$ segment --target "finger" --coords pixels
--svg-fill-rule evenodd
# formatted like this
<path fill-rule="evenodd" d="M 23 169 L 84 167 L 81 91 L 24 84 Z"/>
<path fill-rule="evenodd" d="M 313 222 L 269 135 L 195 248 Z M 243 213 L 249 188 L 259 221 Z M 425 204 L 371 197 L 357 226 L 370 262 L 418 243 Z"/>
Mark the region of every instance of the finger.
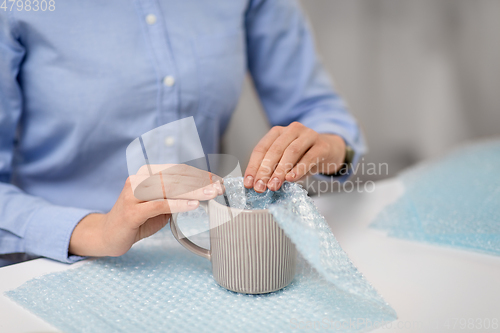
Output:
<path fill-rule="evenodd" d="M 297 163 L 303 156 L 313 145 L 316 139 L 315 135 L 310 135 L 302 135 L 291 143 L 285 150 L 282 157 L 267 184 L 267 186 L 270 190 L 275 191 L 279 190 L 286 177 L 287 173 L 292 170 Z"/>
<path fill-rule="evenodd" d="M 189 211 L 196 209 L 199 205 L 199 201 L 195 200 L 186 200 L 169 199 L 165 200 L 161 200 L 145 202 L 139 204 L 139 210 L 144 221 L 147 219 L 163 214 L 167 214 L 184 212 Z"/>
<path fill-rule="evenodd" d="M 209 200 L 222 193 L 223 190 L 219 182 L 211 183 L 210 178 L 202 178 L 180 175 L 166 175 L 162 173 L 151 176 L 146 179 L 134 189 L 134 196 L 141 201 L 150 201 L 160 199 L 167 199 L 171 198 L 184 199 Z"/>
<path fill-rule="evenodd" d="M 275 169 L 282 157 L 285 150 L 294 140 L 298 138 L 299 133 L 288 128 L 275 141 L 268 150 L 263 160 L 262 161 L 255 177 L 255 182 L 254 187 L 255 191 L 260 192 L 264 192 L 266 189 L 266 185 Z"/>
<path fill-rule="evenodd" d="M 266 153 L 273 143 L 281 134 L 283 130 L 283 127 L 275 126 L 262 138 L 253 150 L 250 159 L 249 163 L 245 172 L 244 181 L 244 186 L 247 188 L 252 188 L 254 185 L 254 180 L 260 165 Z"/>
<path fill-rule="evenodd" d="M 179 195 L 167 197 L 169 199 L 174 199 L 197 200 L 209 200 L 214 198 L 223 193 L 223 189 L 218 181 L 217 183 L 211 184 L 199 189 L 196 189 L 192 191 L 178 194 Z"/>
<path fill-rule="evenodd" d="M 208 171 L 184 164 L 177 164 L 175 165 L 168 165 L 168 167 L 157 172 L 158 173 L 160 172 L 165 175 L 170 175 L 174 176 L 175 175 L 197 178 L 211 182 L 221 181 L 222 179 L 221 177 Z"/>
<path fill-rule="evenodd" d="M 181 176 L 190 177 L 194 179 L 198 179 L 202 182 L 206 184 L 213 183 L 213 182 L 222 181 L 221 177 L 217 175 L 201 169 L 187 165 L 183 164 L 149 164 L 141 167 L 138 171 L 136 175 L 130 176 L 136 178 L 136 182 L 141 182 L 150 177 L 154 175 L 162 174 L 166 177 L 172 177 Z"/>
<path fill-rule="evenodd" d="M 318 158 L 322 151 L 320 147 L 312 146 L 304 155 L 299 161 L 293 168 L 290 172 L 288 172 L 285 178 L 288 181 L 298 181 L 314 168 L 319 163 Z"/>
<path fill-rule="evenodd" d="M 168 167 L 157 172 L 157 174 L 162 174 L 165 179 L 174 183 L 181 183 L 181 179 L 183 184 L 188 185 L 193 184 L 199 188 L 203 187 L 209 184 L 216 182 L 221 182 L 223 179 L 219 176 L 210 172 L 198 168 L 183 164 L 178 164 L 176 165 L 167 165 Z M 187 177 L 192 181 L 186 182 Z"/>
<path fill-rule="evenodd" d="M 161 179 L 163 182 L 165 188 L 166 198 L 183 198 L 183 195 L 190 193 L 201 193 L 205 190 L 213 189 L 216 193 L 215 188 L 210 178 L 200 178 L 191 176 L 179 175 L 174 174 L 172 175 L 166 174 L 161 173 Z M 190 196 L 185 198 L 190 199 Z"/>

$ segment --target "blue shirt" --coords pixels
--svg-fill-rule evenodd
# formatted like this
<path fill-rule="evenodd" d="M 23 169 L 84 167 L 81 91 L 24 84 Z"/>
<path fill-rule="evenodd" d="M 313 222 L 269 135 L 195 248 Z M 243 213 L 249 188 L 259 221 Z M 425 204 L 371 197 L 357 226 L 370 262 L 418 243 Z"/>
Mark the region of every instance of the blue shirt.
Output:
<path fill-rule="evenodd" d="M 128 144 L 142 134 L 161 125 L 190 116 L 194 117 L 205 153 L 215 153 L 239 98 L 246 71 L 250 73 L 271 125 L 287 125 L 295 120 L 321 133 L 339 134 L 360 155 L 365 149 L 357 124 L 331 86 L 329 79 L 317 58 L 308 26 L 297 4 L 290 0 L 159 0 L 65 0 L 56 2 L 55 10 L 36 11 L 0 9 L 0 253 L 25 252 L 68 262 L 79 259 L 68 255 L 69 239 L 76 224 L 90 212 L 107 212 L 114 204 L 128 175 L 125 152 Z"/>

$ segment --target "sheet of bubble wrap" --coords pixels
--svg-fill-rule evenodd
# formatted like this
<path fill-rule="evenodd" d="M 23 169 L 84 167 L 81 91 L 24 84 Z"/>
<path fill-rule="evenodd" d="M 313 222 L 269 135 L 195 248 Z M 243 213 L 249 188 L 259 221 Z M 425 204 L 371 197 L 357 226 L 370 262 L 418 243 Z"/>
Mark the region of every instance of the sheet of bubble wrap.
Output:
<path fill-rule="evenodd" d="M 300 253 L 296 276 L 290 285 L 279 291 L 262 295 L 248 295 L 231 292 L 219 286 L 212 278 L 210 262 L 189 252 L 176 242 L 168 229 L 138 243 L 126 254 L 117 258 L 101 258 L 67 271 L 46 275 L 28 282 L 15 290 L 7 292 L 8 296 L 48 322 L 66 332 L 289 332 L 295 330 L 321 331 L 336 329 L 348 332 L 369 331 L 374 325 L 395 320 L 397 315 L 353 265 L 334 237 L 324 219 L 299 185 L 286 183 L 279 192 L 259 194 L 243 188 L 241 178 L 225 180 L 229 202 L 234 207 L 269 208 L 279 223 L 295 244 Z M 180 215 L 178 224 L 192 240 L 203 246 L 208 245 L 207 216 L 202 209 Z"/>
<path fill-rule="evenodd" d="M 465 146 L 455 150 L 439 160 L 421 164 L 399 175 L 405 186 L 405 192 L 395 203 L 385 208 L 376 218 L 371 226 L 379 229 L 386 230 L 390 236 L 415 240 L 500 255 L 500 141 L 490 141 Z"/>

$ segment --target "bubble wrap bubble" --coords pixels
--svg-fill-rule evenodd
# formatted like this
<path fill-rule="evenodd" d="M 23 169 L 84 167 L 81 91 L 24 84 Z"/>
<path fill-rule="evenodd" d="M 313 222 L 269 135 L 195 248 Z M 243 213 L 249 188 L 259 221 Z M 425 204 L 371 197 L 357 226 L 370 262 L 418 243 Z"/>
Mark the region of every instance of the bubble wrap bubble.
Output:
<path fill-rule="evenodd" d="M 210 261 L 193 254 L 178 244 L 168 229 L 138 243 L 126 254 L 117 258 L 103 258 L 92 261 L 74 269 L 43 276 L 5 294 L 50 323 L 66 332 L 287 332 L 295 330 L 321 331 L 334 329 L 350 332 L 367 331 L 375 325 L 396 319 L 396 313 L 378 294 L 351 262 L 334 237 L 325 221 L 303 189 L 297 184 L 285 183 L 280 191 L 260 194 L 250 190 L 244 190 L 241 178 L 225 179 L 226 192 L 229 202 L 240 207 L 268 207 L 278 222 L 295 244 L 300 254 L 295 278 L 290 285 L 279 291 L 262 295 L 248 295 L 231 292 L 219 286 L 212 277 Z M 192 235 L 191 239 L 203 246 L 208 246 L 208 217 L 202 209 L 179 215 L 179 225 L 185 233 Z M 224 203 L 225 199 L 221 197 L 217 201 Z"/>
<path fill-rule="evenodd" d="M 379 229 L 386 230 L 390 236 L 415 240 L 500 255 L 500 141 L 490 141 L 461 147 L 439 160 L 419 165 L 399 175 L 405 186 L 405 193 L 393 204 L 385 208 L 376 218 L 371 226 Z"/>

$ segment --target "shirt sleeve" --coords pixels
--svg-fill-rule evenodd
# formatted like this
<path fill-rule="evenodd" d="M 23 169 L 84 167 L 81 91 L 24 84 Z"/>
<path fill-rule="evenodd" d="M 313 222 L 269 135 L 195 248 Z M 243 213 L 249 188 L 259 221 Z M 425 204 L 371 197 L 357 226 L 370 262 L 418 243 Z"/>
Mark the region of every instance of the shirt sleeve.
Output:
<path fill-rule="evenodd" d="M 348 111 L 345 104 L 333 89 L 329 78 L 317 56 L 311 32 L 306 20 L 295 0 L 251 0 L 246 15 L 247 50 L 248 66 L 262 104 L 272 126 L 287 126 L 292 122 L 297 121 L 319 133 L 338 134 L 355 152 L 353 166 L 367 150 L 362 133 L 355 119 Z M 349 175 L 338 179 L 346 179 Z"/>
<path fill-rule="evenodd" d="M 17 137 L 17 129 L 22 110 L 22 92 L 18 82 L 19 69 L 26 52 L 16 36 L 15 24 L 6 13 L 0 13 L 0 254 L 22 252 L 70 263 L 83 258 L 78 256 L 68 256 L 69 241 L 74 228 L 82 218 L 93 211 L 70 207 L 62 207 L 54 205 L 42 199 L 28 194 L 11 184 L 13 157 L 14 148 Z"/>

